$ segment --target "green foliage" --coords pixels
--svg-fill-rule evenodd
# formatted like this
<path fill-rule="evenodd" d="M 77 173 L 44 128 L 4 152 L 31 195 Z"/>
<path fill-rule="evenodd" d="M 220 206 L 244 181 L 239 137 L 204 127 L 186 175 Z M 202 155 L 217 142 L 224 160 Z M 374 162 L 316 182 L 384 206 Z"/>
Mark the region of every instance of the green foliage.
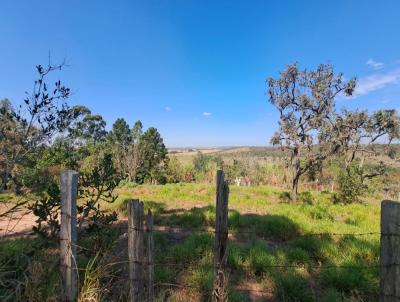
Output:
<path fill-rule="evenodd" d="M 362 177 L 362 173 L 360 170 L 359 163 L 354 162 L 346 169 L 342 169 L 339 174 L 337 179 L 338 187 L 338 194 L 334 195 L 333 200 L 335 202 L 344 203 L 346 204 L 356 202 L 360 202 L 360 197 L 365 193 L 367 188 L 363 181 Z"/>
<path fill-rule="evenodd" d="M 76 117 L 69 108 L 67 103 L 70 93 L 70 89 L 62 85 L 58 79 L 52 88 L 46 81 L 50 73 L 63 68 L 63 64 L 54 66 L 50 64 L 45 67 L 40 65 L 36 66 L 37 78 L 34 83 L 33 91 L 27 95 L 19 109 L 14 109 L 9 101 L 2 101 L 0 108 L 0 160 L 2 184 L 2 189 L 7 189 L 10 181 L 13 183 L 15 192 L 20 193 L 21 182 L 19 178 L 21 171 L 26 164 L 29 156 L 41 147 L 52 141 L 55 136 L 67 130 Z"/>
<path fill-rule="evenodd" d="M 333 122 L 335 118 L 335 97 L 342 92 L 348 95 L 352 95 L 356 83 L 354 79 L 345 82 L 341 73 L 335 75 L 333 65 L 321 64 L 313 71 L 300 70 L 296 64 L 291 64 L 281 73 L 278 79 L 269 78 L 267 81 L 269 101 L 277 108 L 280 114 L 279 129 L 271 139 L 271 143 L 290 151 L 290 163 L 292 171 L 291 192 L 291 198 L 296 202 L 299 178 L 314 167 L 316 163 L 324 160 L 338 151 L 337 146 L 336 128 Z"/>
<path fill-rule="evenodd" d="M 299 202 L 302 203 L 308 204 L 312 204 L 314 203 L 314 199 L 311 193 L 312 192 L 306 191 L 305 192 L 301 192 L 299 195 Z"/>
<path fill-rule="evenodd" d="M 111 203 L 115 201 L 117 197 L 113 195 L 113 191 L 118 185 L 119 181 L 112 160 L 111 154 L 106 153 L 100 158 L 99 162 L 95 163 L 88 171 L 83 170 L 80 176 L 80 180 L 79 197 L 84 201 L 82 205 L 78 205 L 79 223 L 81 227 L 84 221 L 89 222 L 89 229 L 97 228 L 97 227 L 109 224 L 117 219 L 117 214 L 114 212 L 107 214 L 100 210 L 100 202 L 104 202 Z"/>
<path fill-rule="evenodd" d="M 54 238 L 58 233 L 60 229 L 59 218 L 59 212 L 61 208 L 60 197 L 60 190 L 57 184 L 53 183 L 48 187 L 46 194 L 39 199 L 28 206 L 28 207 L 37 218 L 36 223 L 38 224 L 33 227 L 33 231 L 41 236 L 46 237 Z"/>
<path fill-rule="evenodd" d="M 280 201 L 285 202 L 289 202 L 291 199 L 290 193 L 286 191 L 281 192 L 279 193 L 279 197 Z"/>
<path fill-rule="evenodd" d="M 163 164 L 167 154 L 167 150 L 165 146 L 162 138 L 160 134 L 156 128 L 152 127 L 145 131 L 141 137 L 141 147 L 142 161 L 143 161 L 138 173 L 138 179 L 139 183 L 146 181 L 155 182 L 155 183 L 164 181 L 163 168 L 164 170 Z"/>
<path fill-rule="evenodd" d="M 83 169 L 80 175 L 79 188 L 79 197 L 82 202 L 77 205 L 78 221 L 80 228 L 86 221 L 89 225 L 89 231 L 102 226 L 107 225 L 116 220 L 117 216 L 116 211 L 108 214 L 100 210 L 100 202 L 106 202 L 110 203 L 114 202 L 117 197 L 113 195 L 113 191 L 118 184 L 118 179 L 115 172 L 110 154 L 104 154 L 97 163 L 92 162 L 92 168 L 87 170 Z M 48 189 L 46 194 L 41 198 L 29 205 L 29 208 L 37 218 L 37 225 L 32 229 L 40 235 L 46 237 L 53 238 L 57 236 L 60 228 L 59 221 L 59 211 L 61 207 L 60 194 L 60 190 L 57 184 L 53 183 Z"/>
<path fill-rule="evenodd" d="M 198 152 L 196 156 L 193 159 L 193 161 L 194 169 L 199 172 L 205 172 L 209 169 L 209 165 L 212 159 L 211 156 L 204 155 L 203 153 L 199 152 Z"/>
<path fill-rule="evenodd" d="M 143 124 L 138 120 L 131 129 L 124 119 L 120 118 L 113 124 L 112 130 L 108 134 L 108 140 L 112 154 L 116 169 L 121 178 L 133 182 L 142 183 L 146 181 L 164 183 L 166 179 L 164 168 L 164 162 L 166 159 L 167 150 L 159 133 L 156 128 L 151 127 L 143 133 Z"/>
<path fill-rule="evenodd" d="M 165 174 L 167 183 L 178 183 L 184 181 L 185 181 L 185 170 L 183 166 L 176 157 L 172 156 L 167 158 L 166 157 L 166 161 Z"/>
<path fill-rule="evenodd" d="M 92 115 L 91 111 L 87 108 L 83 106 L 74 106 L 69 110 L 77 117 L 73 123 L 73 124 L 69 126 L 69 137 L 75 140 L 77 144 L 81 145 L 90 141 L 100 142 L 105 139 L 106 133 L 107 133 L 105 129 L 106 123 L 101 115 Z"/>
<path fill-rule="evenodd" d="M 249 174 L 243 162 L 236 159 L 234 159 L 232 163 L 233 164 L 225 164 L 224 168 L 225 176 L 226 174 L 226 179 L 231 183 L 233 183 L 236 178 L 241 177 L 247 176 Z"/>

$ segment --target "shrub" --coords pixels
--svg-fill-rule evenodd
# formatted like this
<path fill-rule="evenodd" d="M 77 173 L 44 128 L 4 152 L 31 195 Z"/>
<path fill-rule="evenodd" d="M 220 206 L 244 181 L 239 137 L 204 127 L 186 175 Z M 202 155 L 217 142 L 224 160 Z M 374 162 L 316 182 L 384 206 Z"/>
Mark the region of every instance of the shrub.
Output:
<path fill-rule="evenodd" d="M 112 223 L 113 221 L 117 220 L 117 216 L 116 212 L 109 214 L 104 213 L 100 208 L 99 201 L 113 203 L 117 197 L 113 193 L 113 191 L 119 183 L 110 154 L 104 154 L 102 158 L 90 169 L 83 169 L 80 174 L 78 193 L 78 197 L 82 202 L 77 205 L 78 225 L 80 230 L 84 222 L 88 222 L 89 230 Z M 38 234 L 45 237 L 54 238 L 57 236 L 60 229 L 59 215 L 59 211 L 61 207 L 60 190 L 57 183 L 53 183 L 48 189 L 46 193 L 43 197 L 28 206 L 28 207 L 38 219 L 36 221 L 37 225 L 32 229 Z"/>
<path fill-rule="evenodd" d="M 279 195 L 279 198 L 281 202 L 289 202 L 291 201 L 291 197 L 289 192 L 285 191 L 283 193 L 282 191 Z"/>
<path fill-rule="evenodd" d="M 307 191 L 305 192 L 303 192 L 299 194 L 299 201 L 302 203 L 308 204 L 312 205 L 314 203 L 314 199 L 311 193 L 312 192 Z"/>
<path fill-rule="evenodd" d="M 367 191 L 367 186 L 363 182 L 362 177 L 362 173 L 357 163 L 353 162 L 347 169 L 340 170 L 337 181 L 338 185 L 338 193 L 333 196 L 333 202 L 338 203 L 343 203 L 347 204 L 356 202 L 360 202 L 360 197 Z"/>

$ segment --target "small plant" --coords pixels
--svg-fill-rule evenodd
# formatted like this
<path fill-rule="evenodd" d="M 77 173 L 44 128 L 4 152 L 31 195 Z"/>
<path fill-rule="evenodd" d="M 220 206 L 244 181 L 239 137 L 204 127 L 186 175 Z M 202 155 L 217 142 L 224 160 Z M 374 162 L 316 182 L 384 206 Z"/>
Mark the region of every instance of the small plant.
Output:
<path fill-rule="evenodd" d="M 314 203 L 314 199 L 311 193 L 312 192 L 307 191 L 305 192 L 303 192 L 299 194 L 299 201 L 302 203 L 312 205 Z"/>
<path fill-rule="evenodd" d="M 100 281 L 104 274 L 105 274 L 104 270 L 101 265 L 99 265 L 98 260 L 99 254 L 96 254 L 95 257 L 91 258 L 88 263 L 86 267 L 82 286 L 80 290 L 78 300 L 79 302 L 88 301 L 101 301 L 103 294 L 104 288 L 101 287 Z"/>
<path fill-rule="evenodd" d="M 291 196 L 289 192 L 285 191 L 283 193 L 282 191 L 279 195 L 279 200 L 282 202 L 290 202 L 291 200 Z"/>
<path fill-rule="evenodd" d="M 60 229 L 59 219 L 59 212 L 61 207 L 60 198 L 60 190 L 57 184 L 52 183 L 48 188 L 46 193 L 38 200 L 28 206 L 28 210 L 29 208 L 37 218 L 36 222 L 37 226 L 33 226 L 33 231 L 43 237 L 47 237 L 54 238 L 58 233 Z"/>

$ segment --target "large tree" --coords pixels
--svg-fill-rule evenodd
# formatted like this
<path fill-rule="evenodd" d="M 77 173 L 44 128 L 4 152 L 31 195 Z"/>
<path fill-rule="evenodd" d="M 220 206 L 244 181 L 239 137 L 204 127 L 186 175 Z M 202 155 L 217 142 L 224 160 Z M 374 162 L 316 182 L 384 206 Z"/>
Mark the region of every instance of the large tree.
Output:
<path fill-rule="evenodd" d="M 337 128 L 335 124 L 335 98 L 341 93 L 351 95 L 355 87 L 355 80 L 344 81 L 342 74 L 335 74 L 332 65 L 319 65 L 315 70 L 300 70 L 296 64 L 292 64 L 280 73 L 280 77 L 276 79 L 271 78 L 267 79 L 269 101 L 278 109 L 280 114 L 279 128 L 270 141 L 274 145 L 278 145 L 290 151 L 290 163 L 292 172 L 291 191 L 291 197 L 293 201 L 297 201 L 299 178 L 308 171 L 315 163 L 320 162 L 337 151 L 338 146 L 337 137 Z"/>
<path fill-rule="evenodd" d="M 107 133 L 105 129 L 106 123 L 102 116 L 94 114 L 85 106 L 78 105 L 70 108 L 71 115 L 75 117 L 74 122 L 68 127 L 69 137 L 73 140 L 75 144 L 80 145 L 84 145 L 89 141 L 96 142 L 103 141 L 105 138 Z"/>
<path fill-rule="evenodd" d="M 149 180 L 153 183 L 158 181 L 161 171 L 162 165 L 167 155 L 167 150 L 165 146 L 162 138 L 160 134 L 156 128 L 150 126 L 143 134 L 141 138 L 141 149 L 143 161 L 140 171 L 140 175 L 141 181 Z"/>
<path fill-rule="evenodd" d="M 108 134 L 108 140 L 111 146 L 111 148 L 115 165 L 118 172 L 122 178 L 126 178 L 127 171 L 126 162 L 126 157 L 128 152 L 132 137 L 131 136 L 131 132 L 128 123 L 122 118 L 118 118 L 114 123 L 111 130 Z"/>
<path fill-rule="evenodd" d="M 136 177 L 138 172 L 138 170 L 143 163 L 143 158 L 141 150 L 141 146 L 142 146 L 141 142 L 143 131 L 143 126 L 140 120 L 135 122 L 135 123 L 131 130 L 131 140 L 126 157 L 126 161 L 127 175 L 129 181 L 136 181 Z"/>

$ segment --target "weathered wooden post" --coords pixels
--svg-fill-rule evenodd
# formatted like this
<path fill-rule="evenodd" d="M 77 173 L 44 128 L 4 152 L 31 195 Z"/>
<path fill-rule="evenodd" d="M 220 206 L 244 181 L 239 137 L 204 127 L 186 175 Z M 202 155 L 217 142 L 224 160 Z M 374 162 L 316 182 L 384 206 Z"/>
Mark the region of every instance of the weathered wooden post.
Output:
<path fill-rule="evenodd" d="M 143 203 L 138 200 L 133 200 L 128 202 L 128 248 L 129 266 L 130 288 L 130 302 L 139 302 L 145 300 L 144 293 L 143 263 L 143 246 L 144 248 L 143 224 L 144 212 Z"/>
<path fill-rule="evenodd" d="M 146 285 L 148 297 L 147 301 L 149 302 L 153 302 L 154 300 L 154 265 L 154 248 L 153 225 L 153 216 L 151 210 L 149 210 L 147 216 L 146 222 L 147 240 L 147 271 L 146 269 L 147 275 L 147 285 Z"/>
<path fill-rule="evenodd" d="M 76 222 L 77 210 L 76 206 L 77 202 L 78 178 L 78 172 L 70 170 L 61 172 L 61 217 L 60 240 L 60 254 L 61 268 L 63 283 L 63 287 L 62 300 L 69 302 L 76 301 L 77 297 L 77 279 L 76 256 L 77 227 Z"/>
<path fill-rule="evenodd" d="M 380 258 L 380 302 L 396 302 L 400 301 L 400 202 L 388 201 L 384 200 L 381 205 L 381 235 Z"/>
<path fill-rule="evenodd" d="M 228 300 L 228 294 L 227 290 L 228 284 L 227 259 L 228 255 L 227 245 L 228 241 L 228 207 L 229 187 L 227 181 L 224 180 L 224 173 L 221 169 L 217 171 L 216 190 L 216 210 L 215 233 L 214 260 L 214 280 L 212 297 L 212 301 L 217 302 L 224 302 Z"/>

